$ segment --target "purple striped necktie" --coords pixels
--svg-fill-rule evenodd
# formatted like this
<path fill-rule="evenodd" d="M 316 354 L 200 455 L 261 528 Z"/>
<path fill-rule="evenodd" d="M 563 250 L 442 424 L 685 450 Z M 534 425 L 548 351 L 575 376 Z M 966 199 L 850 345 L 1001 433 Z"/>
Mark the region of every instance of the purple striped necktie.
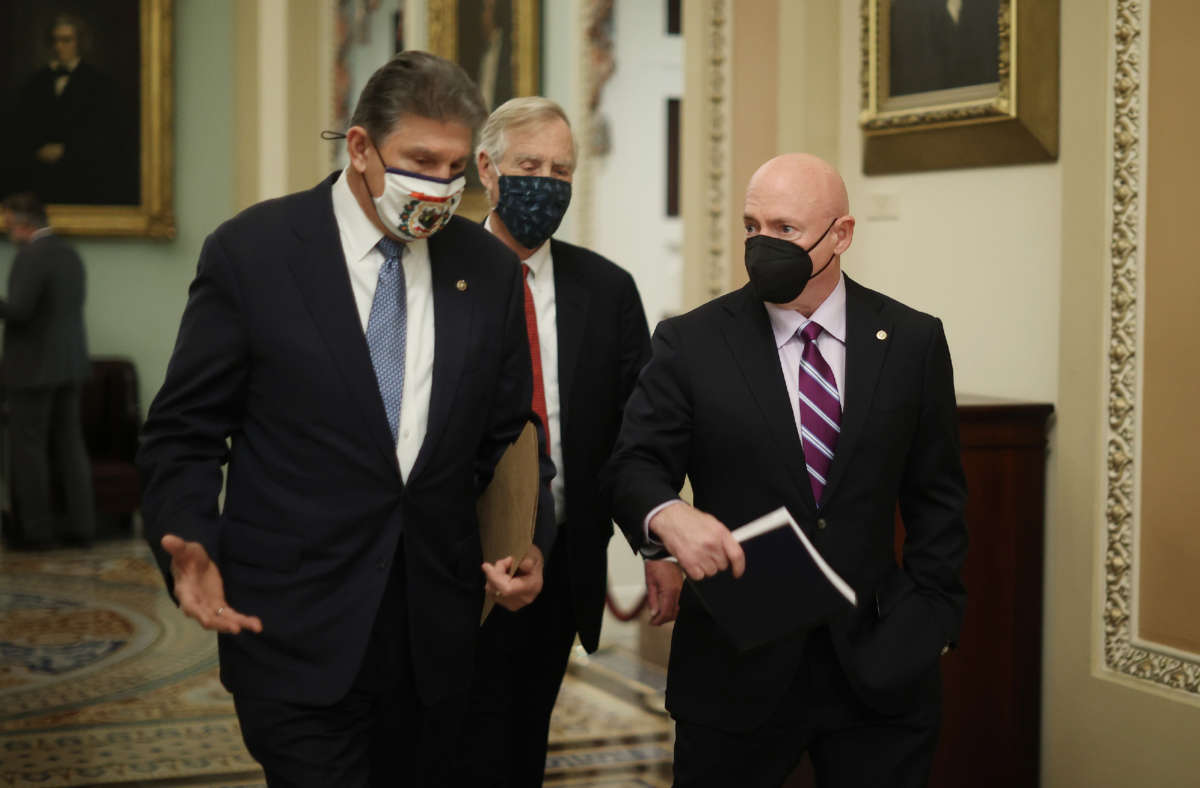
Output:
<path fill-rule="evenodd" d="M 810 321 L 798 332 L 804 343 L 799 374 L 799 397 L 802 443 L 809 477 L 815 501 L 820 504 L 840 431 L 841 404 L 835 377 L 817 348 L 816 340 L 823 330 L 818 323 Z"/>

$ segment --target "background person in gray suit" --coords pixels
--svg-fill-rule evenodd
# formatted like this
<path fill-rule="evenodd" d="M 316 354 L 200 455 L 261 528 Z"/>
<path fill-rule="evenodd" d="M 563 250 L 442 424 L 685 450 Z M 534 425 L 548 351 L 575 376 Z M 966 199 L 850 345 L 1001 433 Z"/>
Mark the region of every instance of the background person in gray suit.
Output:
<path fill-rule="evenodd" d="M 90 371 L 83 322 L 85 279 L 83 264 L 75 250 L 49 228 L 43 206 L 33 194 L 25 193 L 7 196 L 2 204 L 11 240 L 19 249 L 11 269 L 7 299 L 0 299 L 0 317 L 5 323 L 0 373 L 10 409 L 11 477 L 19 519 L 22 547 L 47 547 L 59 541 L 88 544 L 94 535 L 95 519 L 90 464 L 86 454 L 80 418 L 80 391 Z M 51 502 L 52 466 L 59 475 L 66 505 L 66 522 L 58 522 Z"/>

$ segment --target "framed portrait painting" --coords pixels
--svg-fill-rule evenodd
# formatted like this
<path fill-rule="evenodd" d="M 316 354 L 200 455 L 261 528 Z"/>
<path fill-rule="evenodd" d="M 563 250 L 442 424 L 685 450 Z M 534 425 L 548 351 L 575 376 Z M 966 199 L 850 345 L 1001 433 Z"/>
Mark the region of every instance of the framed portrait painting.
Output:
<path fill-rule="evenodd" d="M 539 94 L 541 90 L 541 0 L 428 0 L 429 47 L 432 52 L 459 63 L 478 84 L 489 112 L 513 97 Z M 472 217 L 485 215 L 488 207 L 474 167 L 468 168 L 468 189 L 459 212 Z"/>
<path fill-rule="evenodd" d="M 172 0 L 5 0 L 0 11 L 0 196 L 30 190 L 47 205 L 51 224 L 62 234 L 174 238 L 172 158 Z"/>
<path fill-rule="evenodd" d="M 862 110 L 859 122 L 864 134 L 864 172 L 875 174 L 1056 160 L 1058 151 L 1059 48 L 1059 0 L 862 0 Z"/>

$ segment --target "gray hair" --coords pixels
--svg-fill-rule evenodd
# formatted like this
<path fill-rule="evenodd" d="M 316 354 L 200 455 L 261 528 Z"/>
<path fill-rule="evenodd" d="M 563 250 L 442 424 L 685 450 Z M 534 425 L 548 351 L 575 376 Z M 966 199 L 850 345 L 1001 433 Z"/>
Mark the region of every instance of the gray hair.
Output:
<path fill-rule="evenodd" d="M 350 123 L 364 128 L 377 146 L 382 143 L 404 118 L 411 115 L 446 122 L 459 122 L 469 128 L 474 136 L 486 116 L 486 107 L 477 86 L 459 65 L 430 53 L 418 51 L 405 51 L 396 55 L 374 72 L 361 92 Z"/>
<path fill-rule="evenodd" d="M 559 104 L 547 98 L 539 96 L 529 96 L 510 99 L 494 110 L 485 123 L 480 133 L 476 156 L 481 152 L 486 153 L 495 162 L 502 160 L 507 147 L 507 131 L 517 128 L 560 119 L 571 129 L 570 122 L 565 112 Z M 575 164 L 575 153 L 578 148 L 572 130 L 572 169 Z"/>

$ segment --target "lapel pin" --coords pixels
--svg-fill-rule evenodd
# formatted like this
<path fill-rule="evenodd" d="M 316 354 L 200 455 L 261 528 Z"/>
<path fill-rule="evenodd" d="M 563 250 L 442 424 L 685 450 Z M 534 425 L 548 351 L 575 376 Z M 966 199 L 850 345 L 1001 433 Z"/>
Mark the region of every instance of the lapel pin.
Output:
<path fill-rule="evenodd" d="M 461 279 L 456 282 L 456 289 L 461 292 L 466 291 L 468 286 L 466 280 Z"/>
<path fill-rule="evenodd" d="M 888 336 L 887 330 L 882 330 L 877 331 L 876 336 L 877 340 L 886 340 Z"/>

